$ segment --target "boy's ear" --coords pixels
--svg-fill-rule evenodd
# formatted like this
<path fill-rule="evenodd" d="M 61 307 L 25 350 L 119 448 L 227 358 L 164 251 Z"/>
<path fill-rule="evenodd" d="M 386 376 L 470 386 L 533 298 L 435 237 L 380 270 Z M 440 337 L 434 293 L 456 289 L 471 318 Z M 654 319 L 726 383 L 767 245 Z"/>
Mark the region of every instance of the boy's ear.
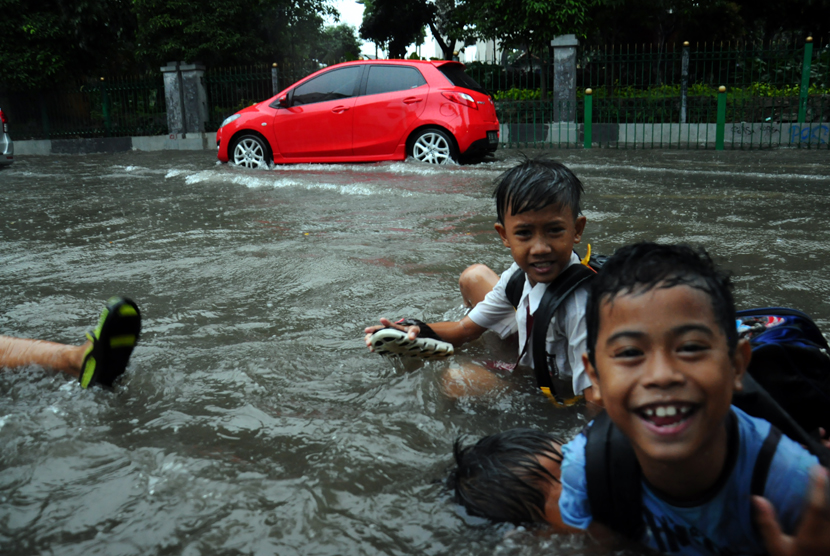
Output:
<path fill-rule="evenodd" d="M 583 353 L 582 356 L 583 365 L 592 383 L 592 393 L 593 401 L 599 405 L 602 405 L 602 397 L 598 374 L 595 367 L 591 363 L 587 353 Z"/>
<path fill-rule="evenodd" d="M 742 390 L 742 379 L 747 369 L 751 359 L 752 353 L 752 349 L 749 340 L 745 339 L 740 339 L 738 342 L 732 359 L 733 367 L 735 371 L 734 384 L 734 390 L 738 391 Z"/>
<path fill-rule="evenodd" d="M 575 225 L 575 230 L 574 243 L 579 243 L 582 235 L 586 225 L 587 219 L 584 215 L 576 218 Z"/>
<path fill-rule="evenodd" d="M 497 222 L 494 227 L 500 236 L 504 246 L 510 248 L 509 241 L 507 237 L 507 233 L 506 229 L 503 224 Z"/>

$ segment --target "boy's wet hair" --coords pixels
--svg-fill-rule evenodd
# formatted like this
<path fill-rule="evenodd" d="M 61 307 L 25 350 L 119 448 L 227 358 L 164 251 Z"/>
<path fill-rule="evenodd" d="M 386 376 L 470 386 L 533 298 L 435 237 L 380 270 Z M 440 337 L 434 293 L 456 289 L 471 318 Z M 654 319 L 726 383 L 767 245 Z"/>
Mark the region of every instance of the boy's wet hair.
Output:
<path fill-rule="evenodd" d="M 581 182 L 568 167 L 558 162 L 542 158 L 526 159 L 500 176 L 498 184 L 493 194 L 496 204 L 498 222 L 503 225 L 505 214 L 509 207 L 512 216 L 529 211 L 541 210 L 550 205 L 556 205 L 569 208 L 575 220 L 580 215 L 580 197 L 584 190 Z"/>
<path fill-rule="evenodd" d="M 730 356 L 734 354 L 738 340 L 734 302 L 731 291 L 731 282 L 727 273 L 719 270 L 704 249 L 697 249 L 684 245 L 663 245 L 647 242 L 621 247 L 609 258 L 590 284 L 590 293 L 586 311 L 588 357 L 592 365 L 596 366 L 595 351 L 600 321 L 600 306 L 606 302 L 612 302 L 615 297 L 635 292 L 644 293 L 656 287 L 669 288 L 680 285 L 685 285 L 704 291 L 710 298 L 715 318 L 726 337 Z"/>
<path fill-rule="evenodd" d="M 461 437 L 454 443 L 454 454 L 457 467 L 451 471 L 447 486 L 454 491 L 456 502 L 464 506 L 469 514 L 499 522 L 525 523 L 544 521 L 547 486 L 551 480 L 559 482 L 540 462 L 540 458 L 545 457 L 561 463 L 562 455 L 552 443 L 562 444 L 561 440 L 548 433 L 536 430 L 518 428 L 484 437 L 474 445 L 463 447 Z"/>

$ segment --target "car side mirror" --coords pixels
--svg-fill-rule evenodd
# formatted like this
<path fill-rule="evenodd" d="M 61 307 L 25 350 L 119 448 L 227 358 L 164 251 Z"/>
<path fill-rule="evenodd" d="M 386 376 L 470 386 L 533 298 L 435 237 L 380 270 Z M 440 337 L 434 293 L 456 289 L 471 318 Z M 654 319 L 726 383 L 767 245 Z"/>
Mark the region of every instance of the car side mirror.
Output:
<path fill-rule="evenodd" d="M 288 95 L 283 95 L 278 98 L 278 103 L 280 107 L 284 108 L 288 108 L 290 105 Z"/>

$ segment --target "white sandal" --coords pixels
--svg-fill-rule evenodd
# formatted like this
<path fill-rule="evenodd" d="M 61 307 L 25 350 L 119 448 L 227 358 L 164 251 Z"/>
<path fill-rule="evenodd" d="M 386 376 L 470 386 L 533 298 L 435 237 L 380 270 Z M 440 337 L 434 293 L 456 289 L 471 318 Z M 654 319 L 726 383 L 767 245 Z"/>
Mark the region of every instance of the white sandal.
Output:
<path fill-rule="evenodd" d="M 444 341 L 434 339 L 418 337 L 414 340 L 408 339 L 407 333 L 393 328 L 384 328 L 374 333 L 370 338 L 370 344 L 376 353 L 383 355 L 428 359 L 438 359 L 453 355 L 454 349 L 452 344 Z"/>

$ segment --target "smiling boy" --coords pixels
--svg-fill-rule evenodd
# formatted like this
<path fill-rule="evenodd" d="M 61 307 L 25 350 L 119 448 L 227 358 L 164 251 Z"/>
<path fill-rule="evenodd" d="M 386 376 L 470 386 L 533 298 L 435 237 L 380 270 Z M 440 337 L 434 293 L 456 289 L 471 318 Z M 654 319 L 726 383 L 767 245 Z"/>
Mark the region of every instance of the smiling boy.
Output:
<path fill-rule="evenodd" d="M 509 249 L 515 263 L 500 276 L 484 265 L 472 265 L 461 274 L 459 284 L 465 305 L 472 309 L 461 321 L 432 323 L 428 325 L 440 339 L 457 346 L 476 339 L 489 329 L 505 338 L 518 332 L 520 351 L 518 363 L 532 366 L 534 359 L 530 336 L 532 317 L 536 312 L 547 288 L 567 267 L 581 262 L 572 249 L 580 242 L 587 220 L 580 213 L 580 197 L 583 191 L 582 183 L 565 165 L 549 160 L 538 159 L 524 161 L 502 175 L 493 196 L 496 200 L 497 220 L 495 227 L 505 247 Z M 584 371 L 581 355 L 585 350 L 585 305 L 587 301 L 586 288 L 580 287 L 562 303 L 547 326 L 545 348 L 552 378 L 566 381 L 566 394 L 584 394 L 587 400 L 592 400 L 590 381 Z M 451 369 L 448 394 L 461 395 L 485 390 L 499 381 L 483 368 Z M 419 326 L 403 326 L 382 317 L 380 325 L 366 328 L 366 343 L 371 351 L 370 335 L 382 328 L 394 328 L 407 332 L 411 341 L 421 332 Z M 523 273 L 521 297 L 516 308 L 509 300 L 506 288 L 514 273 Z"/>
<path fill-rule="evenodd" d="M 762 554 L 766 550 L 753 518 L 753 511 L 770 509 L 762 503 L 753 509 L 753 494 L 762 495 L 774 509 L 786 534 L 795 532 L 807 500 L 810 470 L 819 461 L 791 439 L 777 436 L 768 422 L 750 416 L 731 405 L 733 392 L 739 390 L 752 353 L 748 341 L 738 339 L 729 279 L 715 268 L 708 256 L 686 247 L 644 243 L 619 249 L 592 283 L 588 311 L 588 350 L 583 359 L 598 399 L 604 406 L 611 421 L 631 443 L 642 477 L 642 534 L 636 539 L 659 552 L 685 554 Z M 602 536 L 607 530 L 592 513 L 586 474 L 586 434 L 582 434 L 563 447 L 561 513 L 565 524 Z"/>
<path fill-rule="evenodd" d="M 752 354 L 748 342 L 737 338 L 734 305 L 727 276 L 716 269 L 710 258 L 687 247 L 644 243 L 619 249 L 593 280 L 587 310 L 588 340 L 584 363 L 592 381 L 595 397 L 608 411 L 559 451 L 559 442 L 552 435 L 515 430 L 493 435 L 468 448 L 455 447 L 457 466 L 449 480 L 458 500 L 473 515 L 512 522 L 548 521 L 557 530 L 570 527 L 604 540 L 631 539 L 662 553 L 690 555 L 814 555 L 830 553 L 830 500 L 827 475 L 813 455 L 760 419 L 749 416 L 731 404 L 733 392 L 742 388 L 742 379 Z M 616 464 L 611 466 L 592 449 L 607 420 L 625 437 L 606 453 Z M 624 465 L 623 449 L 630 445 L 635 461 Z M 558 500 L 559 513 L 550 510 Z"/>

